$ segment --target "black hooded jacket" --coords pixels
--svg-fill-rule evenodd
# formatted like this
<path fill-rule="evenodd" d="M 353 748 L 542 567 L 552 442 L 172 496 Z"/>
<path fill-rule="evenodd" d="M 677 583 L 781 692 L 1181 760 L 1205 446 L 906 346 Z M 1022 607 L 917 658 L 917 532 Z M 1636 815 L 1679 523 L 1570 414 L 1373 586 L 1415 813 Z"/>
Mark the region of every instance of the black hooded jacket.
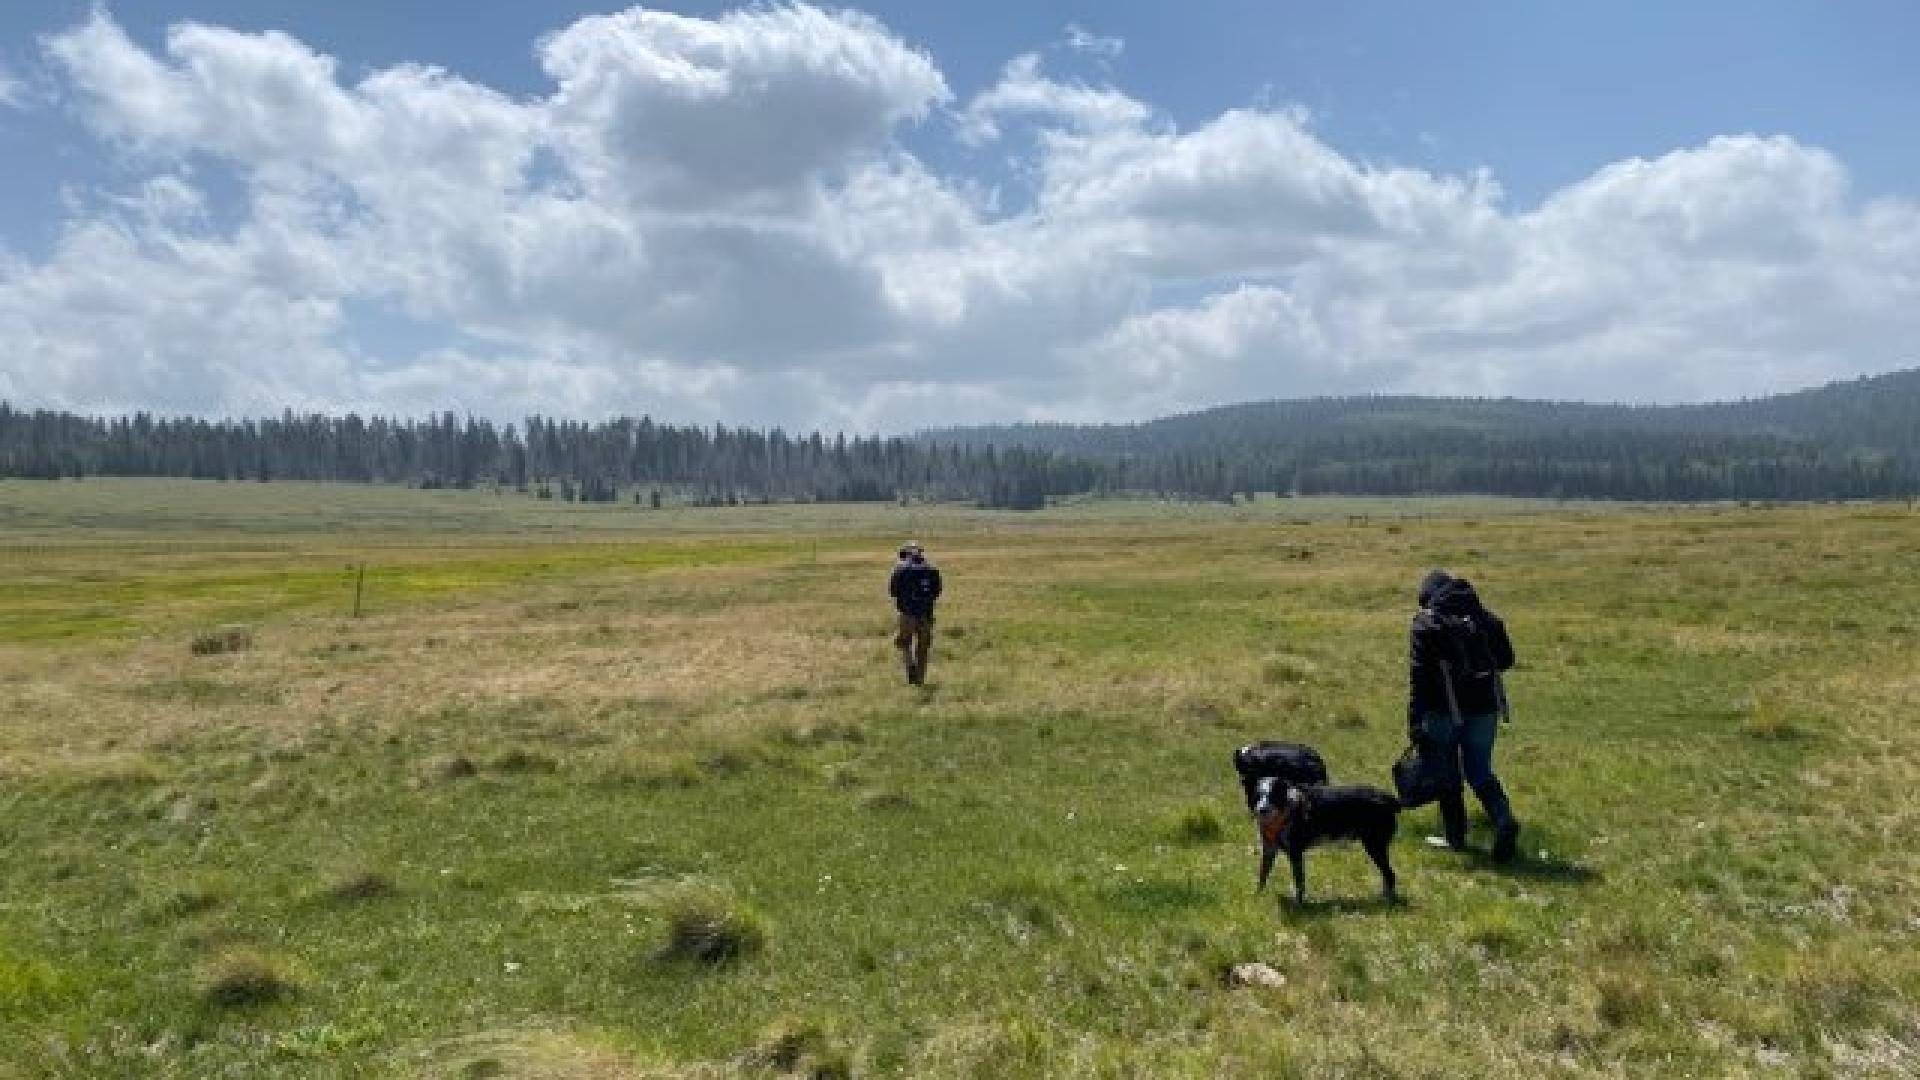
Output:
<path fill-rule="evenodd" d="M 931 562 L 902 559 L 895 567 L 890 577 L 889 592 L 894 599 L 899 612 L 923 619 L 933 618 L 935 603 L 942 591 L 942 581 L 939 571 Z"/>
<path fill-rule="evenodd" d="M 1497 676 L 1474 676 L 1457 636 L 1467 624 L 1480 634 L 1497 672 L 1511 668 L 1515 656 L 1503 620 L 1483 606 L 1469 581 L 1435 574 L 1421 587 L 1421 610 L 1413 618 L 1410 633 L 1408 724 L 1414 729 L 1426 713 L 1447 715 L 1451 713 L 1442 661 L 1451 669 L 1453 692 L 1461 717 L 1471 717 L 1496 713 L 1501 707 Z"/>

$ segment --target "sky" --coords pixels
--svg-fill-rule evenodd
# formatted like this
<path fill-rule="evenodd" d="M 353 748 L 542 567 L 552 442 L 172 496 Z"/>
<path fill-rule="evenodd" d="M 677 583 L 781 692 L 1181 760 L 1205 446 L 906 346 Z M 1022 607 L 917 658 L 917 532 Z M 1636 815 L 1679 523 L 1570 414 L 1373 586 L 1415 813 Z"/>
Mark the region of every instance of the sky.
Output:
<path fill-rule="evenodd" d="M 1246 0 L 805 4 L 615 6 L 403 0 L 0 0 L 0 399 L 24 407 L 242 417 L 294 411 L 655 419 L 891 433 L 968 422 L 1137 420 L 1234 401 L 1338 394 L 1411 393 L 1666 403 L 1756 396 L 1920 364 L 1920 5 L 1899 0 L 1319 3 Z"/>

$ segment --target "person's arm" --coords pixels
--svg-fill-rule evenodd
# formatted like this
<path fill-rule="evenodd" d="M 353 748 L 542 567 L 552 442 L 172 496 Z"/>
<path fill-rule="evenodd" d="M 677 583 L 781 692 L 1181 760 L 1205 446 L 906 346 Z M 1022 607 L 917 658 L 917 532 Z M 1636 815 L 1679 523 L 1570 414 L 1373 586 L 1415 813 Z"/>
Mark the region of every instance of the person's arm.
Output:
<path fill-rule="evenodd" d="M 1505 672 L 1515 664 L 1515 654 L 1503 621 L 1488 610 L 1485 614 L 1489 648 L 1498 669 Z"/>
<path fill-rule="evenodd" d="M 943 585 L 941 575 L 937 567 L 928 566 L 929 580 L 929 599 L 938 599 L 942 593 Z"/>
<path fill-rule="evenodd" d="M 1410 740 L 1418 742 L 1422 736 L 1421 721 L 1421 701 L 1426 684 L 1430 679 L 1432 643 L 1428 634 L 1422 631 L 1427 630 L 1427 620 L 1417 616 L 1412 621 L 1409 636 L 1408 695 L 1407 724 Z"/>
<path fill-rule="evenodd" d="M 901 565 L 894 568 L 890 576 L 888 594 L 896 600 L 900 599 L 905 567 Z"/>

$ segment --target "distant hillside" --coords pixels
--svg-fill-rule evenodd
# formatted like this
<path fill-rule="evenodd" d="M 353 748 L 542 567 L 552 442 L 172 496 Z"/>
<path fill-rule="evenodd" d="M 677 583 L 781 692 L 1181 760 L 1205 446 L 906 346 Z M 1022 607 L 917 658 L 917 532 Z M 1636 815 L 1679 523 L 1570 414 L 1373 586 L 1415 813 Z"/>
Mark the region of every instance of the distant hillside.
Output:
<path fill-rule="evenodd" d="M 1256 490 L 1383 495 L 1474 492 L 1514 495 L 1651 499 L 1892 497 L 1912 494 L 1920 471 L 1920 368 L 1756 400 L 1660 407 L 1520 400 L 1379 396 L 1246 403 L 1122 425 L 1014 425 L 947 429 L 923 434 L 929 442 L 967 446 L 1026 447 L 1110 463 L 1118 486 L 1220 495 Z"/>

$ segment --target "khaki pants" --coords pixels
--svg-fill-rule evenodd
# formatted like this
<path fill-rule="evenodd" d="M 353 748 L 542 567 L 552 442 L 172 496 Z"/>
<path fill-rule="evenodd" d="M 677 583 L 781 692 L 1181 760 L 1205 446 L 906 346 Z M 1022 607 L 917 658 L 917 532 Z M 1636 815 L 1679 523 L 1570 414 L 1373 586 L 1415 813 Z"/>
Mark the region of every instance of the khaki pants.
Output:
<path fill-rule="evenodd" d="M 899 614 L 895 646 L 901 651 L 910 678 L 916 681 L 924 677 L 930 650 L 934 620 L 930 617 L 924 618 L 903 612 Z"/>

